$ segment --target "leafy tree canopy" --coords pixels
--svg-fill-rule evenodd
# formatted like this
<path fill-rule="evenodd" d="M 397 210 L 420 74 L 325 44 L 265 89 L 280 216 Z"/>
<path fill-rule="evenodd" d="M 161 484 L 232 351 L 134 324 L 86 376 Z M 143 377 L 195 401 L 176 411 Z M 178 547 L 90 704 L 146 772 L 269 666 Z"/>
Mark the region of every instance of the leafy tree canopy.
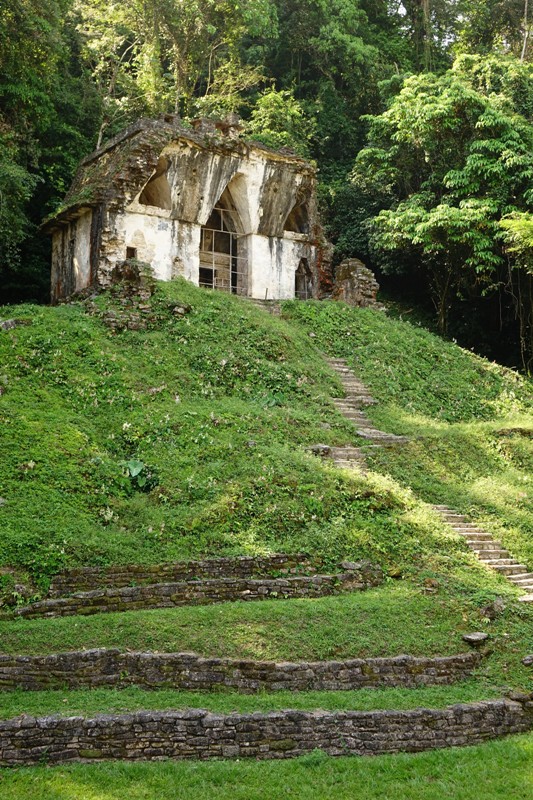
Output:
<path fill-rule="evenodd" d="M 533 78 L 533 66 L 508 58 L 462 56 L 444 75 L 424 74 L 407 78 L 402 90 L 383 114 L 369 118 L 368 146 L 359 153 L 353 175 L 354 184 L 364 193 L 380 197 L 382 210 L 369 223 L 369 238 L 371 250 L 385 272 L 406 270 L 408 264 L 418 263 L 431 290 L 442 330 L 446 329 L 448 310 L 454 296 L 468 296 L 491 291 L 503 282 L 507 267 L 500 221 L 505 215 L 533 210 L 533 121 L 529 112 Z"/>

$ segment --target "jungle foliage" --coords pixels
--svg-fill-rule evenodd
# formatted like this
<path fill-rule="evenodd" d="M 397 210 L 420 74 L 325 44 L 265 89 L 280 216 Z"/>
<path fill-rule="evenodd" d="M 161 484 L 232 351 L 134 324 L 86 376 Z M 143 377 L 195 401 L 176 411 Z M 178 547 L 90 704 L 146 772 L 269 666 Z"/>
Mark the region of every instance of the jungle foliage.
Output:
<path fill-rule="evenodd" d="M 421 283 L 432 292 L 443 329 L 475 346 L 490 316 L 502 319 L 486 348 L 489 352 L 498 336 L 509 342 L 508 362 L 531 367 L 531 315 L 526 313 L 531 280 L 528 276 L 531 251 L 517 240 L 515 215 L 530 213 L 527 192 L 533 104 L 531 90 L 531 11 L 524 0 L 406 0 L 401 4 L 388 0 L 137 0 L 125 3 L 96 0 L 5 0 L 0 11 L 0 283 L 3 302 L 48 300 L 49 246 L 37 227 L 65 193 L 79 159 L 137 117 L 165 112 L 178 113 L 185 119 L 239 112 L 247 126 L 246 134 L 276 146 L 288 146 L 317 161 L 320 169 L 322 206 L 327 232 L 337 246 L 336 258 L 359 255 L 385 274 L 402 272 L 404 289 Z M 394 142 L 391 151 L 382 137 L 402 135 L 396 115 L 404 105 L 416 122 L 418 142 Z M 401 185 L 387 186 L 386 166 L 377 170 L 367 148 L 382 150 L 396 170 L 409 150 Z M 454 316 L 472 320 L 467 331 L 454 324 Z M 435 187 L 446 177 L 442 192 Z M 392 219 L 402 224 L 392 231 Z"/>

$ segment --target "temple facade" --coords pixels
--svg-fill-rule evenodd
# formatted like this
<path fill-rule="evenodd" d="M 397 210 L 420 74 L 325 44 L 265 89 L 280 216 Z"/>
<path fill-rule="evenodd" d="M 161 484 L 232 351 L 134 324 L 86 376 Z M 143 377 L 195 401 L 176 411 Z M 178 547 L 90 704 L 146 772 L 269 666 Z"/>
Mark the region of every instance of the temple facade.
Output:
<path fill-rule="evenodd" d="M 130 258 L 148 265 L 157 279 L 169 280 L 179 275 L 200 286 L 264 300 L 313 297 L 319 292 L 318 267 L 321 256 L 321 230 L 317 218 L 315 189 L 316 179 L 314 167 L 290 152 L 272 150 L 260 144 L 242 139 L 237 120 L 217 123 L 200 119 L 189 128 L 171 116 L 155 120 L 141 120 L 82 161 L 72 186 L 58 212 L 46 222 L 44 228 L 52 237 L 52 302 L 67 297 L 90 287 L 105 287 L 112 282 L 114 269 Z"/>

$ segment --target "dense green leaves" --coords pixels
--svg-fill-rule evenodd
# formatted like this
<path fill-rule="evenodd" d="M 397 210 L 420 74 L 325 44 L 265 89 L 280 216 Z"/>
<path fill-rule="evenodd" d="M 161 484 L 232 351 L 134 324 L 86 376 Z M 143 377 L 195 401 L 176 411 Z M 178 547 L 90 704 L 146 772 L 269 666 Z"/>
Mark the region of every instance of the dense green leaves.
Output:
<path fill-rule="evenodd" d="M 442 331 L 446 329 L 449 308 L 455 297 L 486 293 L 505 283 L 513 284 L 513 277 L 507 278 L 507 263 L 499 221 L 507 214 L 533 209 L 533 125 L 528 114 L 533 82 L 533 67 L 515 61 L 467 56 L 458 59 L 453 68 L 441 76 L 427 74 L 406 78 L 403 89 L 382 115 L 369 118 L 369 147 L 359 153 L 353 177 L 355 184 L 381 198 L 382 210 L 372 221 L 369 246 L 385 271 L 403 271 L 409 261 L 417 264 L 431 290 Z M 527 308 L 517 306 L 518 315 L 528 314 Z M 524 95 L 516 90 L 518 85 L 526 90 Z"/>

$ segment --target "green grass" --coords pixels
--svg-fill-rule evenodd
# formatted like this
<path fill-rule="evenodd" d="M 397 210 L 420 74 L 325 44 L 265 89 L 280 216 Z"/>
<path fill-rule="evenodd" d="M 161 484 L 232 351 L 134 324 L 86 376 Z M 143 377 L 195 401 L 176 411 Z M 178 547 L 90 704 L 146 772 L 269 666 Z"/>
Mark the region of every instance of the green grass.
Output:
<path fill-rule="evenodd" d="M 14 567 L 42 593 L 55 572 L 76 566 L 142 563 L 221 555 L 305 551 L 323 560 L 325 570 L 336 569 L 340 559 L 371 558 L 391 576 L 383 587 L 363 593 L 315 600 L 273 601 L 40 620 L 0 620 L 0 652 L 31 654 L 95 647 L 167 651 L 191 650 L 203 655 L 276 660 L 328 659 L 401 654 L 444 655 L 464 651 L 463 631 L 487 630 L 490 653 L 471 681 L 451 687 L 350 692 L 277 693 L 247 696 L 133 689 L 1 694 L 0 715 L 96 712 L 196 706 L 218 711 L 296 708 L 413 708 L 498 696 L 512 687 L 532 691 L 532 673 L 520 661 L 533 650 L 533 608 L 516 603 L 518 592 L 506 580 L 481 566 L 459 536 L 450 532 L 427 503 L 448 503 L 487 527 L 533 570 L 533 386 L 525 377 L 483 360 L 420 328 L 376 312 L 330 303 L 286 303 L 278 320 L 239 298 L 203 291 L 181 280 L 161 285 L 140 313 L 119 291 L 58 308 L 27 306 L 0 310 L 0 316 L 23 318 L 32 323 L 0 334 L 0 593 L 13 594 L 13 580 L 1 574 L 2 567 Z M 532 738 L 517 737 L 479 748 L 367 760 L 329 759 L 319 753 L 290 763 L 111 764 L 5 771 L 0 775 L 0 797 L 111 800 L 118 798 L 269 798 L 386 798 L 478 800 L 481 785 L 487 800 L 530 798 Z M 379 428 L 412 436 L 403 448 L 385 448 L 368 456 L 373 471 L 365 475 L 338 470 L 305 451 L 311 443 L 362 444 L 330 400 L 343 390 L 321 353 L 344 357 L 380 402 L 367 413 Z M 145 329 L 115 332 L 104 324 L 110 310 L 119 316 L 139 312 Z M 480 610 L 498 595 L 504 598 L 507 609 L 492 622 Z M 184 317 L 172 312 L 180 303 L 191 307 Z"/>
<path fill-rule="evenodd" d="M 287 709 L 308 710 L 354 710 L 397 709 L 402 710 L 422 707 L 439 708 L 456 703 L 473 702 L 499 696 L 497 690 L 490 690 L 475 680 L 451 686 L 414 689 L 387 689 L 329 692 L 325 691 L 293 692 L 285 691 L 248 695 L 226 692 L 205 693 L 188 691 L 158 690 L 152 691 L 139 688 L 71 690 L 59 691 L 53 690 L 32 692 L 16 691 L 0 695 L 0 718 L 8 719 L 23 714 L 38 716 L 57 714 L 64 716 L 82 715 L 89 716 L 101 713 L 122 713 L 141 710 L 160 710 L 194 708 L 205 709 L 215 713 L 229 714 L 233 712 L 248 713 L 256 711 L 264 712 Z"/>
<path fill-rule="evenodd" d="M 436 656 L 464 652 L 469 648 L 461 639 L 462 633 L 483 629 L 490 635 L 489 646 L 491 654 L 476 672 L 482 690 L 503 692 L 512 687 L 533 691 L 532 670 L 521 665 L 521 659 L 533 650 L 533 608 L 510 601 L 502 615 L 492 621 L 482 617 L 481 610 L 494 595 L 483 591 L 473 595 L 466 585 L 462 596 L 457 586 L 451 589 L 431 578 L 431 587 L 437 594 L 425 594 L 425 585 L 394 581 L 384 587 L 362 593 L 312 600 L 266 601 L 259 603 L 232 603 L 210 606 L 49 619 L 0 621 L 0 651 L 9 654 L 41 654 L 97 647 L 113 647 L 164 652 L 191 651 L 205 656 L 273 660 L 313 660 L 389 656 L 401 654 Z"/>
<path fill-rule="evenodd" d="M 531 380 L 440 339 L 422 328 L 364 309 L 351 309 L 333 304 L 286 303 L 283 312 L 297 327 L 314 333 L 314 341 L 328 353 L 344 358 L 369 387 L 379 404 L 368 409 L 368 415 L 379 428 L 392 432 L 408 434 L 413 440 L 405 446 L 371 451 L 368 460 L 375 471 L 411 488 L 417 497 L 431 503 L 443 503 L 469 515 L 495 536 L 533 571 L 533 385 Z"/>
<path fill-rule="evenodd" d="M 449 598 L 422 594 L 422 588 L 406 583 L 393 582 L 385 589 L 376 589 L 365 592 L 311 600 L 265 601 L 258 603 L 237 602 L 211 606 L 94 615 L 89 617 L 71 617 L 28 620 L 0 621 L 0 651 L 4 653 L 38 654 L 94 647 L 125 647 L 136 650 L 191 651 L 207 656 L 277 660 L 380 656 L 406 652 L 413 655 L 453 654 L 466 648 L 460 637 L 470 623 L 463 619 L 463 606 Z"/>
<path fill-rule="evenodd" d="M 0 566 L 14 567 L 33 578 L 36 592 L 45 590 L 51 576 L 62 569 L 84 565 L 143 563 L 207 556 L 303 550 L 323 558 L 326 568 L 334 568 L 341 558 L 371 558 L 396 574 L 469 572 L 473 592 L 499 585 L 476 568 L 461 539 L 449 535 L 408 486 L 412 486 L 424 499 L 455 498 L 440 484 L 450 453 L 466 452 L 472 481 L 457 456 L 457 492 L 487 477 L 486 453 L 492 452 L 492 481 L 485 485 L 485 496 L 500 496 L 497 514 L 521 553 L 530 558 L 532 548 L 524 540 L 531 533 L 530 452 L 527 440 L 505 437 L 493 443 L 495 427 L 505 424 L 505 414 L 521 412 L 526 425 L 532 386 L 510 371 L 494 366 L 426 332 L 377 313 L 336 304 L 286 303 L 284 320 L 272 317 L 239 298 L 203 291 L 182 280 L 159 285 L 144 314 L 146 330 L 114 332 L 102 322 L 111 309 L 128 313 L 127 299 L 107 293 L 93 301 L 51 308 L 28 306 L 0 310 L 2 315 L 25 319 L 33 323 L 1 334 L 0 473 Z M 369 477 L 335 469 L 306 452 L 306 446 L 319 441 L 337 445 L 356 441 L 353 427 L 334 409 L 330 398 L 342 390 L 316 347 L 348 357 L 382 402 L 371 414 L 391 431 L 408 429 L 429 442 L 411 444 L 413 460 L 386 452 Z M 183 318 L 172 314 L 176 303 L 192 307 Z M 10 579 L 0 577 L 8 592 Z"/>
<path fill-rule="evenodd" d="M 386 314 L 367 309 L 354 309 L 341 304 L 293 301 L 283 304 L 283 315 L 302 329 L 313 333 L 315 341 L 324 351 L 347 359 L 361 378 L 370 386 L 376 398 L 383 404 L 400 404 L 406 414 L 421 414 L 437 421 L 455 422 L 497 418 L 515 413 L 531 412 L 533 390 L 531 382 L 512 370 L 490 362 L 443 339 L 416 325 L 390 318 Z"/>
<path fill-rule="evenodd" d="M 307 800 L 310 796 L 317 800 L 399 800 L 441 800 L 446 797 L 463 800 L 530 800 L 533 781 L 533 735 L 520 735 L 474 747 L 413 754 L 401 754 L 371 758 L 330 758 L 319 752 L 284 762 L 225 761 L 206 763 L 181 763 L 177 762 L 125 764 L 120 762 L 50 768 L 40 767 L 3 771 L 0 775 L 0 792 L 11 800 L 109 800 L 192 800 Z"/>
<path fill-rule="evenodd" d="M 120 301 L 106 294 L 93 303 L 46 308 L 31 306 L 0 310 L 1 315 L 27 319 L 33 324 L 2 333 L 0 337 L 0 378 L 4 391 L 0 397 L 1 525 L 0 563 L 28 572 L 41 588 L 61 568 L 131 562 L 144 563 L 201 556 L 297 549 L 308 544 L 330 561 L 358 550 L 358 537 L 395 526 L 396 512 L 409 503 L 399 488 L 385 483 L 368 486 L 365 480 L 329 469 L 304 450 L 312 442 L 349 443 L 354 430 L 332 406 L 329 398 L 341 389 L 307 335 L 235 297 L 205 292 L 182 281 L 160 285 L 152 300 L 147 330 L 116 333 L 106 327 L 100 317 Z M 176 303 L 188 303 L 192 310 L 182 320 L 171 313 Z"/>

